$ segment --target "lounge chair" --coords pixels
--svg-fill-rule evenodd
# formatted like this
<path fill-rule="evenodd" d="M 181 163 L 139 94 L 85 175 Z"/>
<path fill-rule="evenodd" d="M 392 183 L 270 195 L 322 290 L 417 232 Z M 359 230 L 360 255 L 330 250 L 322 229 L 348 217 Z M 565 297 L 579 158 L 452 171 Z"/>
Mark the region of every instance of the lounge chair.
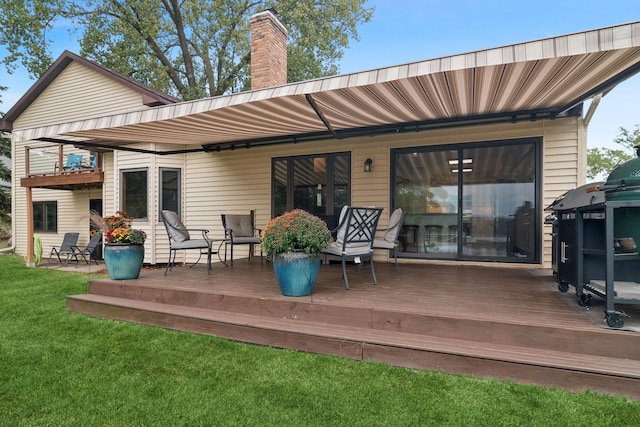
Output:
<path fill-rule="evenodd" d="M 49 266 L 52 258 L 55 254 L 61 264 L 67 265 L 70 259 L 74 252 L 74 248 L 77 244 L 77 242 L 80 234 L 76 232 L 64 233 L 63 241 L 60 246 L 53 246 L 48 259 L 47 266 Z M 63 263 L 62 257 L 65 258 Z"/>
<path fill-rule="evenodd" d="M 90 239 L 89 243 L 83 248 L 73 245 L 73 252 L 70 257 L 75 260 L 76 264 L 76 269 L 79 263 L 79 257 L 81 257 L 88 265 L 93 253 L 96 248 L 100 242 L 102 235 L 99 233 L 95 233 Z M 98 264 L 97 260 L 93 257 L 94 263 Z"/>
<path fill-rule="evenodd" d="M 349 289 L 348 280 L 346 270 L 346 258 L 368 257 L 371 269 L 374 285 L 378 283 L 375 274 L 373 258 L 373 241 L 378 221 L 383 208 L 365 207 L 349 207 L 345 206 L 341 212 L 339 223 L 336 232 L 336 240 L 329 245 L 323 252 L 324 254 L 339 256 L 342 262 L 343 279 L 345 284 L 345 288 Z"/>

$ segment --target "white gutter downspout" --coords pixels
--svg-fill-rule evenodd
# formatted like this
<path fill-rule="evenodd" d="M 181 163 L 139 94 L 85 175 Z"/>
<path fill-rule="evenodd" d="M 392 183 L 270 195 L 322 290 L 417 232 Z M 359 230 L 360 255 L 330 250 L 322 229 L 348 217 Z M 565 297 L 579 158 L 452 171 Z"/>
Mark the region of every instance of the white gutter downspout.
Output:
<path fill-rule="evenodd" d="M 0 249 L 0 253 L 14 253 L 16 246 L 16 220 L 15 222 L 16 214 L 15 210 L 16 190 L 15 167 L 13 163 L 15 158 L 15 145 L 13 142 L 13 136 L 12 134 L 11 148 L 12 152 L 11 154 L 12 164 L 11 166 L 12 170 L 11 193 L 11 227 L 12 233 L 11 242 L 11 246 L 7 248 Z"/>

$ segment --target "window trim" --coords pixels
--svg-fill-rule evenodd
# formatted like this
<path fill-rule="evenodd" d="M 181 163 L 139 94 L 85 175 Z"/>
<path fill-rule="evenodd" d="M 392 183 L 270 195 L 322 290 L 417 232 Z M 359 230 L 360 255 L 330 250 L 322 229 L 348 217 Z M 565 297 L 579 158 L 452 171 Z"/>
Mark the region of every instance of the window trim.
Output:
<path fill-rule="evenodd" d="M 33 221 L 33 228 L 34 232 L 43 233 L 58 233 L 58 201 L 32 201 L 32 207 L 34 214 L 32 219 Z M 43 205 L 43 214 L 46 219 L 47 206 L 51 207 L 52 205 L 55 209 L 55 220 L 54 229 L 50 230 L 46 228 L 47 221 L 43 218 L 43 223 L 45 226 L 45 228 L 41 229 L 36 228 L 35 219 L 35 209 L 36 205 Z"/>
<path fill-rule="evenodd" d="M 143 217 L 134 217 L 134 220 L 141 221 L 148 221 L 149 215 L 149 168 L 143 167 L 145 168 L 140 168 L 120 169 L 120 204 L 121 210 L 127 211 L 125 204 L 125 196 L 123 187 L 125 180 L 125 176 L 127 173 L 144 172 L 146 173 L 146 206 L 145 210 L 147 215 Z"/>
<path fill-rule="evenodd" d="M 163 176 L 164 172 L 177 172 L 177 198 L 178 208 L 176 213 L 181 217 L 182 203 L 182 168 L 164 167 L 160 167 L 158 171 L 159 195 L 158 196 L 159 201 L 158 206 L 158 221 L 162 223 L 160 212 L 164 209 L 163 202 Z"/>
<path fill-rule="evenodd" d="M 326 164 L 327 184 L 333 188 L 334 182 L 334 159 L 339 156 L 348 156 L 349 164 L 348 172 L 349 192 L 349 200 L 351 200 L 353 186 L 352 181 L 352 158 L 353 156 L 351 151 L 339 151 L 335 152 L 315 153 L 300 155 L 273 157 L 271 159 L 271 216 L 275 217 L 275 195 L 276 191 L 275 168 L 276 162 L 284 160 L 287 164 L 287 186 L 286 190 L 287 204 L 286 211 L 291 210 L 294 196 L 294 188 L 290 185 L 293 181 L 294 177 L 294 169 L 292 166 L 292 161 L 320 157 L 325 157 L 327 160 Z M 327 207 L 332 206 L 334 202 L 333 197 L 333 192 L 327 192 Z M 332 213 L 326 215 L 334 215 Z"/>

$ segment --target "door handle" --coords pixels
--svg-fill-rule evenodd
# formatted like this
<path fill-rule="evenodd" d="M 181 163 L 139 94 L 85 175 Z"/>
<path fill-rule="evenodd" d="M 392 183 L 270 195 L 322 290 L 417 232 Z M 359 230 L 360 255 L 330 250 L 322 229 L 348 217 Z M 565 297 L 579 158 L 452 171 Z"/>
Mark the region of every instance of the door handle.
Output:
<path fill-rule="evenodd" d="M 561 262 L 564 263 L 568 261 L 568 259 L 566 255 L 566 249 L 570 246 L 564 242 L 561 242 Z"/>

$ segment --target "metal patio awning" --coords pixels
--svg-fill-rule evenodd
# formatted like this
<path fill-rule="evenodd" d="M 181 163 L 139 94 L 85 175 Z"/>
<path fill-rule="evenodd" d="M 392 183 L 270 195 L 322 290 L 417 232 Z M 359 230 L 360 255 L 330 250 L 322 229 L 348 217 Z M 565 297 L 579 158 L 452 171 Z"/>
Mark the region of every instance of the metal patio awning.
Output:
<path fill-rule="evenodd" d="M 236 147 L 329 138 L 344 138 L 368 133 L 416 130 L 444 123 L 553 118 L 561 115 L 597 94 L 605 93 L 620 82 L 640 71 L 640 21 L 590 31 L 351 74 L 341 75 L 223 96 L 161 106 L 138 111 L 31 129 L 14 130 L 20 140 L 45 138 L 68 142 L 83 140 L 87 143 L 114 148 L 134 143 L 163 143 L 209 150 L 232 149 Z"/>

